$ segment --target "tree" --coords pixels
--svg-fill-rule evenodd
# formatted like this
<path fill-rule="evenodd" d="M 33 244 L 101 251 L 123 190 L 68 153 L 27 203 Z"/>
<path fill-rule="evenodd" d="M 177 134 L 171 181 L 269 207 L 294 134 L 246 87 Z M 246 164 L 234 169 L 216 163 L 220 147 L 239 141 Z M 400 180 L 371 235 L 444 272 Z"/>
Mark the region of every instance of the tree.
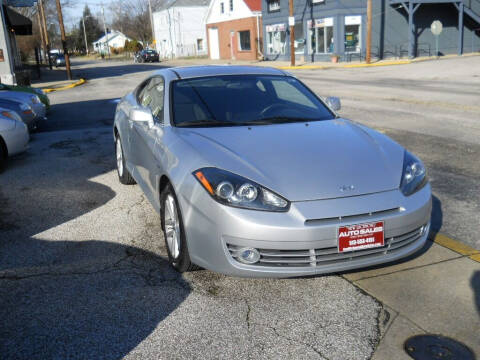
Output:
<path fill-rule="evenodd" d="M 104 33 L 97 18 L 98 17 L 93 16 L 87 4 L 83 11 L 83 17 L 85 25 L 85 30 L 88 44 L 90 44 L 94 41 L 101 37 Z M 83 30 L 83 20 L 79 20 L 79 25 L 81 41 L 82 44 L 78 47 L 84 51 L 85 51 L 85 43 Z"/>
<path fill-rule="evenodd" d="M 110 7 L 113 17 L 112 27 L 122 32 L 129 37 L 136 39 L 144 43 L 148 43 L 152 41 L 152 32 L 150 20 L 149 8 L 148 4 L 150 0 L 116 0 L 111 3 Z M 159 7 L 164 3 L 164 0 L 151 0 L 153 11 Z"/>

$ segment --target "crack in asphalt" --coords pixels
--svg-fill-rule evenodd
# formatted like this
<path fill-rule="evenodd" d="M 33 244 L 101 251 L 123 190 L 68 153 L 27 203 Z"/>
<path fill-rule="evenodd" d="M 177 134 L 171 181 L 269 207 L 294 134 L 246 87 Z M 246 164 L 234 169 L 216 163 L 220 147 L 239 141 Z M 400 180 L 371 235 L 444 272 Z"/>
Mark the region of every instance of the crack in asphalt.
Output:
<path fill-rule="evenodd" d="M 319 350 L 313 345 L 299 340 L 293 339 L 285 335 L 279 333 L 277 329 L 274 326 L 262 324 L 254 324 L 259 326 L 263 326 L 273 331 L 277 337 L 282 338 L 293 343 L 296 343 L 304 346 L 310 349 L 320 356 L 323 359 L 328 360 L 330 359 L 326 356 Z"/>

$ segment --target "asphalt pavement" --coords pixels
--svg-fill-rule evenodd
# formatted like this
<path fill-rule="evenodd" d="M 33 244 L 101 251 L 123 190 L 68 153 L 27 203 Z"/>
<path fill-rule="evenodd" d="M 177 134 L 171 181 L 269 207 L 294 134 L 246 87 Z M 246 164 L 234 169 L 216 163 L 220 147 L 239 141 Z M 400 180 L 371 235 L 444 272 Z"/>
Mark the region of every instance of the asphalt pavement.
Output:
<path fill-rule="evenodd" d="M 115 102 L 160 65 L 74 61 L 76 76 L 87 77 L 88 83 L 76 88 L 51 94 L 52 110 L 48 121 L 32 139 L 30 151 L 11 160 L 0 180 L 0 353 L 2 359 L 91 358 L 115 359 L 236 358 L 391 359 L 404 358 L 403 343 L 409 336 L 424 333 L 439 333 L 459 339 L 480 355 L 480 264 L 468 253 L 461 253 L 429 241 L 419 254 L 396 264 L 343 274 L 286 280 L 232 278 L 202 270 L 180 275 L 168 268 L 159 218 L 137 186 L 122 186 L 117 179 L 111 130 Z M 294 73 L 322 96 L 340 96 L 343 102 L 342 115 L 384 131 L 423 159 L 427 165 L 434 193 L 433 228 L 432 238 L 439 233 L 478 250 L 479 217 L 480 131 L 478 100 L 480 57 L 470 57 L 392 67 L 360 69 L 300 70 Z"/>

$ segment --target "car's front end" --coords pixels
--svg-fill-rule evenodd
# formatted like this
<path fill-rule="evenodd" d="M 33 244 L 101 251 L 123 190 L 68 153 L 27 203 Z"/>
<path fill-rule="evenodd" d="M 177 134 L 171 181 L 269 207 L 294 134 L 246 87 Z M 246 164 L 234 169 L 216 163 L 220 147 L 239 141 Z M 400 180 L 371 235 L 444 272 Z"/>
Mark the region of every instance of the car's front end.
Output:
<path fill-rule="evenodd" d="M 15 114 L 7 114 L 8 110 L 4 109 L 0 109 L 0 116 L 9 121 L 9 126 L 4 129 L 1 133 L 2 137 L 6 144 L 9 157 L 23 152 L 27 150 L 30 137 L 28 129 L 26 125 L 23 121 L 19 120 Z"/>
<path fill-rule="evenodd" d="M 234 207 L 216 202 L 197 180 L 192 178 L 187 180 L 192 184 L 186 186 L 192 189 L 188 196 L 179 197 L 180 205 L 185 215 L 185 229 L 187 236 L 190 255 L 194 263 L 211 270 L 231 275 L 250 277 L 284 277 L 319 274 L 345 271 L 390 262 L 406 257 L 422 248 L 428 237 L 432 205 L 430 184 L 426 184 L 414 194 L 406 196 L 398 189 L 365 195 L 321 200 L 291 202 L 287 211 L 265 211 Z M 342 252 L 339 246 L 339 229 L 353 225 L 382 223 L 383 244 Z"/>

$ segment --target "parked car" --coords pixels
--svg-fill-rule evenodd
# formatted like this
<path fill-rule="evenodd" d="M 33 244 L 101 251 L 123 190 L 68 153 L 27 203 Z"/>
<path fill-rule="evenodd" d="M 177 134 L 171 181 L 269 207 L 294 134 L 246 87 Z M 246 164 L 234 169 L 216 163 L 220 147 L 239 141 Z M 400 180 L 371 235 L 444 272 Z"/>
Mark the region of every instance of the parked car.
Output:
<path fill-rule="evenodd" d="M 41 89 L 28 86 L 22 86 L 12 85 L 0 84 L 0 91 L 5 90 L 9 90 L 22 92 L 34 94 L 38 96 L 40 100 L 46 107 L 47 113 L 50 107 L 50 102 L 48 97 L 46 93 Z"/>
<path fill-rule="evenodd" d="M 135 54 L 134 61 L 138 63 L 151 62 L 159 62 L 159 55 L 155 50 L 149 49 L 144 49 Z"/>
<path fill-rule="evenodd" d="M 29 134 L 27 127 L 23 121 L 21 121 L 19 115 L 8 109 L 0 108 L 0 173 L 5 167 L 8 157 L 23 152 L 28 148 Z"/>
<path fill-rule="evenodd" d="M 46 117 L 46 106 L 42 103 L 40 99 L 36 94 L 32 94 L 24 92 L 4 90 L 0 90 L 0 99 L 5 99 L 10 100 L 8 99 L 17 100 L 26 103 L 31 106 L 37 117 L 37 121 L 44 120 Z"/>
<path fill-rule="evenodd" d="M 26 125 L 30 131 L 36 130 L 38 123 L 38 119 L 36 115 L 31 106 L 24 102 L 12 99 L 0 99 L 0 107 L 9 109 L 17 113 L 21 118 L 21 119 Z"/>
<path fill-rule="evenodd" d="M 65 56 L 62 54 L 57 54 L 54 61 L 57 68 L 61 66 L 66 66 Z"/>
<path fill-rule="evenodd" d="M 384 134 L 339 116 L 340 102 L 338 98 L 321 99 L 296 78 L 279 69 L 233 66 L 206 66 L 162 69 L 150 76 L 118 103 L 115 114 L 114 133 L 119 181 L 124 184 L 138 183 L 155 209 L 159 212 L 170 264 L 180 272 L 192 269 L 195 265 L 229 275 L 259 277 L 286 277 L 344 271 L 392 261 L 408 256 L 423 247 L 429 232 L 432 206 L 431 190 L 422 161 Z"/>

